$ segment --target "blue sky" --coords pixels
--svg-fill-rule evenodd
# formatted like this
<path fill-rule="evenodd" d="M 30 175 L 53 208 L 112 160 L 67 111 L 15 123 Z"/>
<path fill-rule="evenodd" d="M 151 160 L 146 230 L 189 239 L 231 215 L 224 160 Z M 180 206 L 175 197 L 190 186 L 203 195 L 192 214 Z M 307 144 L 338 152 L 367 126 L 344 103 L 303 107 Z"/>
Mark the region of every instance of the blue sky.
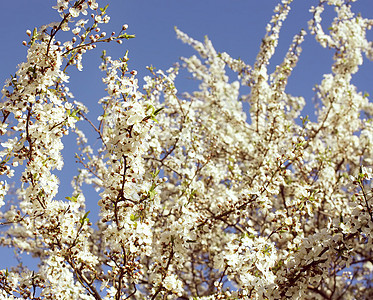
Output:
<path fill-rule="evenodd" d="M 128 48 L 131 68 L 138 70 L 140 78 L 148 73 L 144 68 L 151 64 L 158 68 L 166 69 L 178 60 L 180 56 L 190 56 L 195 52 L 188 46 L 177 40 L 173 28 L 176 26 L 194 38 L 200 40 L 206 35 L 211 39 L 218 52 L 227 51 L 234 59 L 239 57 L 249 64 L 254 62 L 261 40 L 265 33 L 265 27 L 272 15 L 273 9 L 279 0 L 142 0 L 136 1 L 114 0 L 100 0 L 102 6 L 110 2 L 108 12 L 112 21 L 104 28 L 107 32 L 118 31 L 125 22 L 129 25 L 128 32 L 136 34 L 136 38 L 122 44 L 102 45 L 84 57 L 84 70 L 82 74 L 71 69 L 69 73 L 72 77 L 70 86 L 77 99 L 87 104 L 93 113 L 99 113 L 99 108 L 96 104 L 99 97 L 105 95 L 98 66 L 103 46 L 108 49 L 108 54 L 115 58 L 122 56 Z M 13 1 L 3 1 L 0 23 L 0 35 L 2 39 L 0 46 L 0 83 L 15 72 L 17 64 L 26 58 L 26 47 L 22 46 L 22 40 L 27 40 L 26 30 L 59 20 L 57 12 L 51 7 L 56 1 L 34 0 L 17 0 Z M 306 97 L 310 114 L 313 94 L 312 89 L 315 84 L 320 82 L 324 73 L 330 72 L 330 59 L 334 53 L 317 45 L 312 35 L 308 34 L 303 45 L 303 52 L 298 66 L 289 80 L 288 92 Z M 272 61 L 272 70 L 282 59 L 294 35 L 303 28 L 307 29 L 307 21 L 312 16 L 308 11 L 310 6 L 319 3 L 315 0 L 311 1 L 294 0 L 289 18 L 285 22 L 280 35 L 280 43 Z M 354 80 L 360 89 L 369 92 L 373 76 L 371 69 L 373 63 L 368 63 Z M 373 5 L 371 0 L 360 0 L 353 6 L 355 12 L 360 12 L 367 17 L 373 17 Z M 179 79 L 183 86 L 179 86 L 179 91 L 196 86 L 189 80 L 185 80 L 188 75 L 184 74 Z M 331 10 L 326 10 L 325 27 L 334 15 Z"/>
<path fill-rule="evenodd" d="M 202 40 L 206 34 L 212 41 L 217 51 L 227 52 L 233 57 L 242 59 L 249 64 L 253 64 L 261 41 L 265 33 L 265 27 L 271 18 L 273 9 L 280 0 L 130 0 L 100 0 L 101 7 L 109 3 L 108 13 L 112 20 L 103 30 L 108 32 L 119 31 L 123 24 L 129 24 L 127 32 L 135 34 L 136 38 L 125 42 L 121 45 L 114 43 L 101 46 L 87 54 L 83 59 L 83 73 L 70 69 L 70 87 L 77 100 L 87 105 L 90 110 L 89 116 L 93 121 L 100 112 L 97 100 L 106 94 L 101 79 L 102 74 L 98 68 L 102 49 L 106 48 L 109 55 L 115 58 L 123 56 L 126 50 L 129 50 L 130 68 L 138 71 L 139 79 L 147 74 L 146 66 L 151 65 L 166 70 L 182 57 L 194 54 L 194 50 L 177 39 L 173 28 L 176 26 L 195 39 Z M 56 1 L 36 0 L 15 0 L 13 1 L 2 1 L 0 24 L 0 80 L 3 84 L 10 75 L 15 73 L 17 64 L 25 60 L 27 48 L 21 45 L 23 40 L 28 40 L 25 30 L 60 20 L 57 12 L 51 7 Z M 296 96 L 304 96 L 307 103 L 305 114 L 312 114 L 313 87 L 322 80 L 322 74 L 330 72 L 331 60 L 333 52 L 316 44 L 314 37 L 308 34 L 303 45 L 303 52 L 298 65 L 291 76 L 287 91 Z M 295 0 L 288 18 L 285 22 L 280 35 L 280 42 L 272 63 L 271 71 L 281 61 L 293 38 L 302 28 L 307 29 L 307 21 L 312 17 L 308 11 L 311 5 L 316 5 L 319 0 Z M 373 63 L 367 61 L 359 73 L 353 79 L 359 90 L 373 94 Z M 354 12 L 361 12 L 363 16 L 373 18 L 373 4 L 371 0 L 359 0 L 353 7 Z M 195 86 L 186 73 L 182 73 L 177 82 L 179 91 L 186 91 Z M 0 269 L 11 266 L 15 262 L 7 259 L 12 256 L 12 251 L 0 250 Z M 65 163 L 71 171 L 75 169 L 73 155 L 67 146 L 64 151 Z M 68 191 L 71 178 L 61 177 L 63 192 Z M 327 10 L 325 17 L 325 29 L 334 15 L 332 10 Z M 59 193 L 61 199 L 68 195 Z M 232 82 L 237 77 L 231 77 Z M 94 197 L 92 202 L 98 202 Z"/>

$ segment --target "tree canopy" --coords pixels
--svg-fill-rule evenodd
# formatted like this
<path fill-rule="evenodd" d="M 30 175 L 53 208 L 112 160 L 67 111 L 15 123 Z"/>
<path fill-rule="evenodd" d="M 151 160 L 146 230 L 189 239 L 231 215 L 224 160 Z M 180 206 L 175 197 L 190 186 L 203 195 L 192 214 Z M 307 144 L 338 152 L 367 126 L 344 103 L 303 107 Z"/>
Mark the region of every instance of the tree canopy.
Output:
<path fill-rule="evenodd" d="M 24 263 L 0 270 L 0 295 L 2 299 L 267 299 L 369 299 L 373 297 L 372 274 L 373 263 L 372 242 L 373 231 L 372 170 L 373 149 L 372 102 L 351 82 L 365 58 L 373 59 L 373 43 L 365 37 L 373 21 L 351 12 L 352 0 L 320 0 L 313 8 L 308 30 L 321 46 L 333 49 L 334 55 L 331 70 L 315 88 L 315 122 L 303 114 L 305 99 L 288 93 L 286 89 L 289 77 L 297 64 L 306 31 L 302 30 L 296 35 L 281 63 L 270 73 L 269 64 L 278 43 L 280 29 L 290 10 L 292 0 L 282 0 L 275 9 L 254 64 L 250 65 L 225 53 L 217 52 L 207 37 L 202 43 L 175 28 L 178 39 L 196 49 L 197 54 L 164 71 L 149 66 L 144 86 L 139 88 L 136 70 L 130 70 L 128 53 L 116 60 L 103 52 L 101 66 L 107 95 L 99 100 L 103 112 L 95 119 L 88 119 L 86 105 L 74 100 L 67 71 L 72 68 L 83 70 L 82 57 L 99 43 L 121 42 L 133 38 L 124 24 L 117 34 L 106 33 L 104 29 L 110 18 L 95 0 L 57 0 L 56 9 L 61 17 L 58 21 L 27 32 L 27 58 L 2 89 L 1 113 L 0 184 L 0 244 L 38 258 L 38 271 L 30 271 Z M 60 182 L 54 170 L 63 170 L 62 137 L 75 134 L 79 152 L 76 156 L 80 171 L 72 178 L 73 194 L 63 199 L 56 198 Z M 198 90 L 180 92 L 175 83 L 180 68 L 186 68 L 199 83 Z M 84 186 L 92 185 L 99 196 L 98 223 L 92 224 Z M 323 10 L 329 6 L 335 10 L 336 16 L 327 29 L 322 22 Z M 90 143 L 81 127 L 83 123 L 89 124 L 99 142 Z M 240 86 L 247 86 L 249 93 L 241 94 Z M 249 103 L 250 111 L 243 110 L 243 103 Z M 228 76 L 228 69 L 235 73 L 235 79 Z"/>

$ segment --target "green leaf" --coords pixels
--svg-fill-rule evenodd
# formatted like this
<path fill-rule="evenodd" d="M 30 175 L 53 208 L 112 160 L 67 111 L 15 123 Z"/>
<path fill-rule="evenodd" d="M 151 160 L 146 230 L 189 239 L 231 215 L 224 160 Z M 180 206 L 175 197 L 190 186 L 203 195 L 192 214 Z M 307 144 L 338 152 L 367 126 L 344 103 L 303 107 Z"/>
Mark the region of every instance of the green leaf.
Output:
<path fill-rule="evenodd" d="M 123 34 L 117 37 L 120 39 L 124 39 L 123 38 L 128 40 L 129 39 L 137 37 L 133 34 L 132 35 L 128 34 Z"/>
<path fill-rule="evenodd" d="M 154 199 L 154 198 L 156 195 L 157 194 L 156 191 L 152 190 L 153 191 L 149 191 L 149 197 L 150 199 Z"/>
<path fill-rule="evenodd" d="M 151 116 L 151 121 L 152 119 L 155 123 L 159 123 L 157 119 L 153 116 Z"/>
<path fill-rule="evenodd" d="M 153 72 L 157 69 L 152 65 L 148 66 L 147 69 L 151 72 Z"/>
<path fill-rule="evenodd" d="M 68 116 L 72 117 L 78 121 L 81 119 L 76 115 L 80 112 L 80 109 L 76 109 L 71 112 L 69 109 L 65 112 L 67 112 Z"/>
<path fill-rule="evenodd" d="M 87 211 L 81 219 L 80 218 L 80 222 L 83 226 L 84 222 L 89 222 L 89 218 L 87 218 L 87 217 L 90 212 L 89 210 L 88 213 Z"/>
<path fill-rule="evenodd" d="M 99 8 L 102 13 L 105 13 L 109 5 L 108 3 L 104 8 Z"/>
<path fill-rule="evenodd" d="M 35 27 L 32 34 L 31 40 L 31 44 L 32 46 L 37 36 L 37 28 Z"/>
<path fill-rule="evenodd" d="M 77 202 L 77 197 L 78 199 L 79 195 L 78 193 L 76 196 L 69 197 L 65 197 L 65 199 L 66 199 L 73 202 Z"/>
<path fill-rule="evenodd" d="M 303 126 L 309 121 L 309 117 L 307 114 L 302 120 L 302 124 Z"/>
<path fill-rule="evenodd" d="M 139 217 L 136 213 L 136 215 L 131 214 L 130 219 L 130 220 L 134 222 L 139 219 Z"/>
<path fill-rule="evenodd" d="M 197 192 L 197 190 L 195 189 L 193 189 L 190 194 L 189 197 L 188 202 L 191 202 L 195 196 Z"/>
<path fill-rule="evenodd" d="M 152 113 L 150 114 L 154 114 L 155 109 L 153 105 L 149 104 L 147 104 L 147 108 L 146 111 L 150 110 L 151 109 L 152 109 Z"/>
<path fill-rule="evenodd" d="M 106 50 L 103 50 L 102 52 L 101 59 L 104 60 L 106 56 Z"/>
<path fill-rule="evenodd" d="M 151 174 L 152 178 L 156 178 L 158 175 L 160 171 L 158 168 L 154 173 L 152 171 Z"/>

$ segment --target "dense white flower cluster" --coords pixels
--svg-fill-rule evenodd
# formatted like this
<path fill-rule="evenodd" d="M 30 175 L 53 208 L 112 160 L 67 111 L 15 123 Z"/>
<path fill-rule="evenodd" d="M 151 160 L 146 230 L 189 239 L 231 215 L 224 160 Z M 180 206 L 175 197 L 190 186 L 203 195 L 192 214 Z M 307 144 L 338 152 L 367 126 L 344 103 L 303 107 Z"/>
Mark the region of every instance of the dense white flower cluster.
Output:
<path fill-rule="evenodd" d="M 363 62 L 363 55 L 373 59 L 373 43 L 366 40 L 366 32 L 373 26 L 373 21 L 352 13 L 350 0 L 322 0 L 310 11 L 314 14 L 308 28 L 321 45 L 334 50 L 332 70 L 315 89 L 318 103 L 316 107 L 317 121 L 312 123 L 302 112 L 306 100 L 286 93 L 287 81 L 298 61 L 306 32 L 302 30 L 294 38 L 282 62 L 270 75 L 267 67 L 275 52 L 282 23 L 289 14 L 292 0 L 283 0 L 275 9 L 253 67 L 216 50 L 208 39 L 201 43 L 175 28 L 178 37 L 197 51 L 200 55 L 182 59 L 182 64 L 200 83 L 197 91 L 180 94 L 174 84 L 180 66 L 163 71 L 150 67 L 141 93 L 138 86 L 137 73 L 129 69 L 127 53 L 118 61 L 103 53 L 101 67 L 108 96 L 98 100 L 104 112 L 94 122 L 88 119 L 85 106 L 74 98 L 68 87 L 67 67 L 75 66 L 82 71 L 82 56 L 99 43 L 133 38 L 124 24 L 119 34 L 102 32 L 100 26 L 111 19 L 95 0 L 57 0 L 56 8 L 62 20 L 28 32 L 29 38 L 27 59 L 2 89 L 1 113 L 0 186 L 0 244 L 29 254 L 39 259 L 38 271 L 29 271 L 24 265 L 0 271 L 0 299 L 281 299 L 367 299 L 372 297 L 373 207 L 372 195 L 373 135 L 372 119 L 373 105 L 350 81 Z M 80 153 L 76 157 L 82 167 L 72 181 L 74 192 L 66 201 L 56 199 L 59 181 L 53 171 L 63 169 L 62 136 L 75 132 Z M 99 220 L 95 226 L 90 222 L 84 194 L 83 183 L 93 185 L 99 196 Z M 93 148 L 78 125 L 85 121 L 91 125 L 101 144 Z M 336 15 L 327 33 L 322 27 L 322 14 L 326 6 L 334 8 Z M 61 30 L 71 32 L 71 40 L 60 42 L 56 38 Z M 226 73 L 228 67 L 239 75 L 233 82 Z M 240 86 L 251 87 L 248 96 L 240 93 Z M 242 100 L 250 104 L 249 116 L 244 112 Z"/>

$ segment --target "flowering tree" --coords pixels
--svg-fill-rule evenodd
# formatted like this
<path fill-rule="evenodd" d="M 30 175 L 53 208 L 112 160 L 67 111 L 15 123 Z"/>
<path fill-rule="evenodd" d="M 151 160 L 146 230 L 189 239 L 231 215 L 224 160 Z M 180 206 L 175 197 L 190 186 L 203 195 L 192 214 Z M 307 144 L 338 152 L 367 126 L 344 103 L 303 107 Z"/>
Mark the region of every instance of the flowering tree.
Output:
<path fill-rule="evenodd" d="M 132 38 L 125 24 L 118 35 L 107 35 L 100 28 L 111 19 L 95 0 L 57 0 L 56 7 L 62 20 L 28 32 L 28 58 L 2 89 L 1 116 L 1 173 L 3 177 L 0 186 L 1 245 L 12 247 L 39 259 L 38 271 L 29 271 L 24 264 L 0 271 L 0 299 L 345 299 L 373 297 L 372 272 L 373 204 L 370 185 L 373 148 L 372 103 L 350 81 L 363 61 L 363 56 L 373 59 L 373 43 L 366 40 L 366 32 L 373 25 L 373 21 L 352 13 L 348 0 L 321 0 L 313 9 L 308 28 L 322 46 L 332 48 L 335 54 L 332 69 L 316 87 L 317 121 L 313 123 L 301 114 L 305 100 L 286 93 L 287 80 L 298 61 L 305 30 L 296 35 L 282 63 L 270 75 L 267 68 L 277 45 L 280 28 L 290 9 L 291 0 L 283 0 L 276 8 L 253 67 L 216 51 L 207 38 L 202 44 L 176 29 L 177 36 L 200 54 L 183 60 L 184 65 L 200 83 L 198 91 L 179 94 L 174 83 L 179 68 L 175 67 L 164 72 L 150 67 L 143 93 L 139 90 L 135 72 L 129 69 L 128 56 L 115 60 L 103 53 L 101 66 L 108 95 L 100 100 L 103 111 L 96 121 L 87 119 L 85 105 L 72 100 L 66 70 L 74 66 L 82 70 L 82 56 L 101 42 L 121 41 Z M 61 137 L 70 133 L 76 134 L 80 153 L 76 154 L 81 168 L 72 181 L 74 192 L 64 200 L 56 199 L 59 181 L 53 171 L 63 168 Z M 83 184 L 92 184 L 99 194 L 99 221 L 93 225 L 86 207 Z M 79 126 L 80 122 L 89 122 L 102 144 L 96 149 L 91 147 Z M 324 6 L 333 6 L 337 15 L 326 33 L 321 25 Z M 231 82 L 225 72 L 227 67 L 238 74 L 239 81 Z M 72 32 L 72 37 L 64 43 L 58 40 L 61 31 Z M 240 84 L 250 87 L 250 95 L 239 95 Z M 242 107 L 242 100 L 250 104 L 249 121 Z"/>

